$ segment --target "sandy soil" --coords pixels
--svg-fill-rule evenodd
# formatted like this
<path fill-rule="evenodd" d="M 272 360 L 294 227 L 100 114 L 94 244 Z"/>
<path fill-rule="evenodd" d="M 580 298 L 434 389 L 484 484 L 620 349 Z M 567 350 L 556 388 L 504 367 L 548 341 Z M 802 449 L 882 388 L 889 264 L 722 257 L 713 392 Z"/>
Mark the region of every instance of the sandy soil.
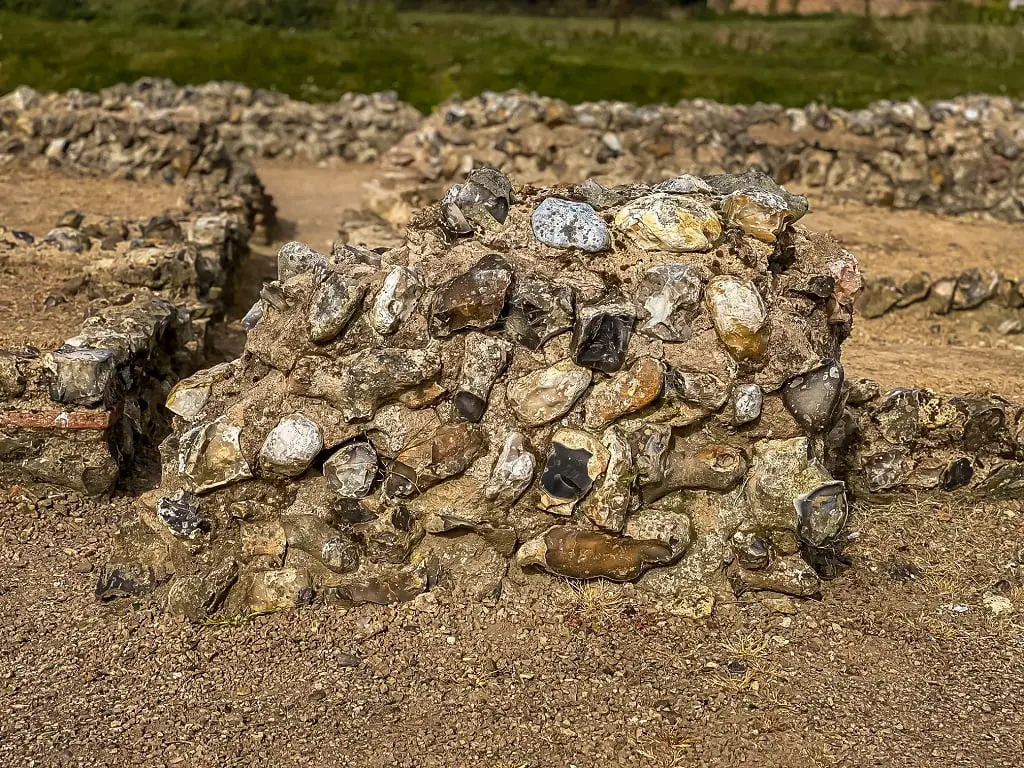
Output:
<path fill-rule="evenodd" d="M 28 257 L 24 251 L 0 255 L 0 317 L 6 318 L 0 325 L 0 349 L 12 349 L 29 343 L 41 350 L 52 350 L 79 331 L 89 303 L 86 291 L 77 288 L 75 278 L 81 275 L 88 258 L 73 254 L 59 254 L 60 258 L 38 260 Z"/>
<path fill-rule="evenodd" d="M 362 207 L 363 184 L 374 178 L 374 168 L 370 165 L 344 164 L 319 164 L 273 160 L 260 160 L 255 163 L 256 170 L 278 207 L 278 217 L 282 224 L 279 240 L 283 241 L 298 239 L 319 250 L 329 250 L 337 234 L 341 210 Z"/>
<path fill-rule="evenodd" d="M 28 231 L 40 238 L 56 225 L 58 219 L 66 210 L 77 209 L 87 213 L 104 214 L 129 218 L 146 218 L 179 208 L 180 192 L 174 186 L 157 182 L 141 182 L 73 176 L 17 165 L 0 165 L 0 223 L 11 229 Z"/>
<path fill-rule="evenodd" d="M 714 766 L 1018 766 L 1024 743 L 1024 627 L 1019 616 L 992 617 L 983 606 L 984 594 L 1003 591 L 1023 611 L 1021 507 L 964 508 L 924 505 L 859 510 L 855 524 L 863 533 L 849 569 L 833 582 L 821 601 L 794 602 L 754 596 L 722 603 L 712 619 L 695 621 L 664 615 L 644 604 L 628 587 L 598 586 L 580 594 L 543 576 L 493 605 L 461 605 L 440 592 L 396 608 L 315 605 L 297 612 L 195 627 L 165 616 L 148 600 L 105 607 L 92 599 L 96 567 L 103 562 L 116 521 L 133 513 L 126 497 L 101 505 L 64 497 L 43 508 L 16 499 L 0 507 L 5 556 L 0 570 L 0 765 L 307 766 Z"/>
<path fill-rule="evenodd" d="M 947 392 L 995 392 L 1018 401 L 1024 400 L 1024 378 L 1020 374 L 1024 364 L 1024 335 L 999 335 L 970 312 L 942 316 L 930 315 L 922 305 L 871 320 L 856 319 L 852 336 L 843 349 L 843 360 L 848 376 L 874 378 L 885 386 L 920 386 Z"/>
<path fill-rule="evenodd" d="M 67 176 L 59 173 L 20 165 L 1 165 L 0 170 L 0 223 L 8 229 L 27 232 L 40 239 L 53 229 L 64 212 L 75 208 L 84 212 L 134 218 L 146 218 L 177 208 L 179 193 L 175 188 L 166 184 Z M 6 319 L 0 326 L 0 349 L 29 343 L 43 350 L 55 348 L 79 331 L 88 303 L 87 292 L 70 288 L 67 283 L 80 276 L 89 259 L 86 255 L 53 251 L 52 257 L 41 261 L 0 254 L 0 315 Z"/>
<path fill-rule="evenodd" d="M 831 233 L 858 257 L 862 268 L 867 274 L 900 277 L 926 271 L 937 277 L 948 274 L 957 274 L 970 267 L 1000 270 L 1014 276 L 1024 275 L 1024 226 L 972 217 L 941 216 L 920 211 L 887 209 L 852 203 L 832 203 L 816 198 L 813 192 L 808 192 L 811 210 L 800 222 L 814 231 Z"/>

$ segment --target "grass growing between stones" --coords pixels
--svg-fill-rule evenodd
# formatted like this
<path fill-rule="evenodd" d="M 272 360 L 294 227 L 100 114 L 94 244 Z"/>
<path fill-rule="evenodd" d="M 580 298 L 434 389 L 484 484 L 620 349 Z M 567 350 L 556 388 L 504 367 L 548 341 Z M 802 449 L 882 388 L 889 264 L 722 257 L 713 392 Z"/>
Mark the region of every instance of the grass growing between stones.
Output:
<path fill-rule="evenodd" d="M 0 11 L 0 91 L 25 83 L 44 90 L 96 89 L 143 76 L 170 77 L 182 84 L 229 78 L 308 100 L 333 100 L 346 91 L 393 90 L 424 111 L 455 93 L 472 95 L 486 89 L 524 88 L 573 101 L 613 98 L 650 104 L 700 96 L 735 103 L 774 101 L 796 106 L 815 100 L 853 108 L 879 98 L 943 98 L 974 90 L 1024 97 L 1024 27 L 900 20 L 870 22 L 847 18 L 776 19 L 726 18 L 628 21 L 621 36 L 613 38 L 608 20 L 413 13 L 358 17 L 329 29 L 301 31 L 227 23 L 187 29 L 147 26 L 121 21 L 49 21 Z"/>
<path fill-rule="evenodd" d="M 599 632 L 612 624 L 615 619 L 619 618 L 627 602 L 622 592 L 621 586 L 604 579 L 599 579 L 592 581 L 579 581 L 566 579 L 564 583 L 564 597 L 571 610 L 575 612 L 581 625 L 587 627 L 594 632 Z"/>

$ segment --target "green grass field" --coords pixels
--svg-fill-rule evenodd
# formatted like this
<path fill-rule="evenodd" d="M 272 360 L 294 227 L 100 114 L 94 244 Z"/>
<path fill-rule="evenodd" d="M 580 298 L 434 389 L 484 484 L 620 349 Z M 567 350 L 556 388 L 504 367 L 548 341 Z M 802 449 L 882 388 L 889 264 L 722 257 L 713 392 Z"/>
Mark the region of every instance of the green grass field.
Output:
<path fill-rule="evenodd" d="M 281 91 L 306 100 L 332 100 L 343 92 L 390 89 L 425 111 L 452 94 L 472 95 L 486 89 L 522 88 L 569 100 L 618 99 L 646 103 L 701 97 L 730 102 L 770 101 L 799 106 L 814 100 L 853 108 L 879 98 L 943 98 L 975 90 L 1024 97 L 1024 26 L 943 23 L 923 19 L 868 22 L 851 18 L 630 20 L 616 39 L 607 20 L 412 13 L 372 15 L 322 30 L 295 31 L 228 23 L 197 29 L 179 29 L 104 21 L 48 21 L 0 11 L 0 92 L 24 83 L 43 90 L 95 89 L 144 76 L 169 77 L 182 84 L 226 78 Z"/>

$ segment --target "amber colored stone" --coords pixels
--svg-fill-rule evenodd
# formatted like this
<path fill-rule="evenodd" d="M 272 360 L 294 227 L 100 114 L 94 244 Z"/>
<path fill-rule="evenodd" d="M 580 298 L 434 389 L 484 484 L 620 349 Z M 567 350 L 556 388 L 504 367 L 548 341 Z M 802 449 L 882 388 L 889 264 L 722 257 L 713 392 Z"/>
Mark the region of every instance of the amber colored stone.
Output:
<path fill-rule="evenodd" d="M 665 366 L 659 361 L 649 357 L 645 357 L 640 359 L 630 368 L 596 384 L 587 399 L 585 406 L 587 427 L 600 428 L 627 414 L 635 412 L 652 403 L 661 392 Z"/>

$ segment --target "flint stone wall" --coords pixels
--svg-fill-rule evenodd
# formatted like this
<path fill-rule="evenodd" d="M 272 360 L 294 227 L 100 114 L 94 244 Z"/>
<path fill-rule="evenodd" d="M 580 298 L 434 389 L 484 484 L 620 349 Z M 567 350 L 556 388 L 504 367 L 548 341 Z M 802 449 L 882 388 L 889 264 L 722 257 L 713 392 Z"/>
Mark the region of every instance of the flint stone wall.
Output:
<path fill-rule="evenodd" d="M 160 440 L 170 425 L 162 405 L 174 383 L 203 363 L 208 324 L 221 315 L 229 280 L 248 251 L 249 229 L 235 214 L 201 214 L 185 217 L 162 216 L 143 221 L 128 221 L 70 211 L 46 237 L 35 243 L 27 233 L 13 233 L 0 227 L 0 252 L 22 250 L 21 256 L 36 259 L 60 258 L 63 251 L 86 252 L 87 265 L 68 290 L 87 290 L 92 300 L 80 331 L 56 350 L 41 350 L 28 346 L 0 351 L 0 486 L 63 486 L 91 494 L 108 492 L 132 457 L 136 440 Z"/>
<path fill-rule="evenodd" d="M 110 115 L 148 113 L 157 119 L 189 117 L 193 122 L 214 127 L 234 153 L 245 158 L 295 158 L 313 161 L 334 158 L 363 163 L 371 162 L 416 127 L 422 117 L 416 109 L 401 101 L 391 92 L 367 94 L 347 93 L 334 103 L 309 103 L 296 100 L 277 92 L 251 88 L 234 82 L 212 82 L 197 86 L 178 86 L 168 80 L 145 78 L 130 84 L 122 84 L 94 93 L 71 91 L 64 94 L 39 95 L 28 89 L 20 89 L 7 98 L 52 114 L 88 112 Z"/>
<path fill-rule="evenodd" d="M 415 209 L 439 199 L 451 183 L 462 179 L 472 168 L 487 164 L 505 171 L 519 184 L 549 184 L 565 178 L 596 178 L 607 183 L 654 179 L 677 173 L 707 174 L 758 169 L 772 176 L 778 183 L 819 190 L 835 198 L 900 208 L 918 208 L 952 214 L 981 213 L 1011 221 L 1024 220 L 1021 144 L 1024 139 L 1024 104 L 1009 98 L 975 95 L 932 103 L 879 101 L 862 110 L 831 109 L 814 104 L 801 109 L 768 104 L 724 105 L 704 100 L 684 101 L 673 106 L 643 107 L 621 102 L 585 103 L 573 106 L 561 101 L 512 91 L 446 102 L 381 159 L 381 180 L 371 192 L 370 205 L 376 214 L 401 229 Z"/>
<path fill-rule="evenodd" d="M 592 183 L 526 191 L 520 201 L 503 175 L 485 170 L 413 219 L 406 245 L 383 254 L 343 245 L 327 256 L 292 242 L 279 253 L 279 280 L 268 284 L 246 321 L 250 328 L 244 357 L 181 382 L 168 399 L 176 430 L 164 443 L 162 487 L 142 501 L 140 519 L 119 532 L 115 555 L 101 573 L 96 595 L 104 599 L 161 591 L 169 609 L 199 620 L 217 611 L 249 613 L 291 607 L 315 598 L 391 604 L 439 587 L 472 599 L 490 599 L 536 570 L 573 578 L 633 580 L 680 614 L 706 615 L 718 589 L 767 589 L 808 596 L 823 588 L 818 567 L 843 547 L 847 510 L 844 486 L 826 472 L 828 432 L 839 412 L 843 375 L 838 359 L 859 281 L 856 260 L 833 241 L 793 226 L 807 205 L 756 174 L 607 189 Z"/>
<path fill-rule="evenodd" d="M 1024 407 L 995 395 L 945 395 L 925 389 L 897 388 L 883 394 L 875 381 L 862 380 L 849 383 L 842 415 L 829 438 L 833 470 L 859 497 L 884 496 L 903 493 L 954 492 L 964 496 L 997 500 L 1019 498 L 1024 489 Z"/>
<path fill-rule="evenodd" d="M 92 176 L 158 180 L 181 186 L 186 210 L 211 213 L 233 213 L 241 217 L 250 229 L 270 233 L 276 221 L 273 203 L 250 164 L 237 158 L 214 126 L 186 110 L 158 110 L 135 106 L 111 111 L 93 103 L 100 97 L 83 93 L 43 97 L 24 86 L 0 98 L 0 161 L 29 163 Z"/>
<path fill-rule="evenodd" d="M 881 317 L 891 312 L 919 310 L 936 315 L 968 316 L 981 322 L 984 327 L 1004 335 L 1024 333 L 1024 278 L 1011 276 L 991 269 L 969 268 L 958 274 L 935 277 L 925 271 L 900 279 L 885 276 L 866 278 L 856 303 L 858 314 L 869 319 Z"/>
<path fill-rule="evenodd" d="M 131 458 L 136 438 L 155 435 L 163 419 L 158 407 L 181 371 L 195 368 L 201 359 L 201 339 L 196 337 L 189 312 L 142 288 L 111 299 L 94 302 L 79 334 L 51 353 L 28 347 L 0 351 L 0 486 L 58 485 L 90 494 L 103 494 L 115 484 L 122 465 Z"/>

